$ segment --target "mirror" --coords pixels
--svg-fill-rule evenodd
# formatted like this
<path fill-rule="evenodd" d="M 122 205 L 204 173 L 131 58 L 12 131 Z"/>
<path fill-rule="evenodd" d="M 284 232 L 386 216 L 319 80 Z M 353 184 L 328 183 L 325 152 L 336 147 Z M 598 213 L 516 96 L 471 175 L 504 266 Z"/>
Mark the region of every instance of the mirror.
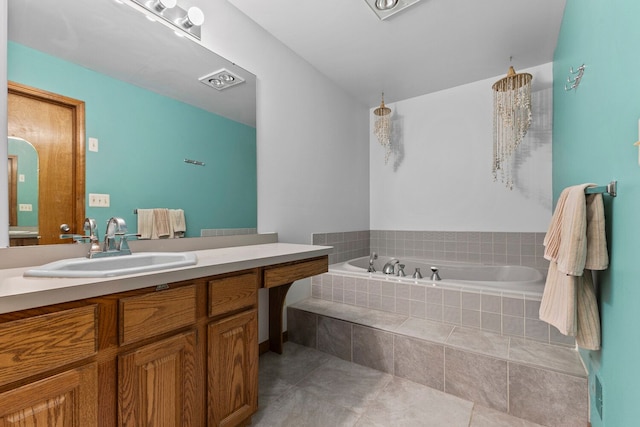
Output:
<path fill-rule="evenodd" d="M 38 155 L 33 145 L 24 139 L 9 137 L 8 143 L 9 197 L 10 214 L 9 233 L 11 241 L 18 245 L 25 245 L 31 243 L 31 239 L 37 239 L 38 235 Z"/>
<path fill-rule="evenodd" d="M 15 82 L 82 101 L 85 105 L 84 161 L 85 165 L 85 216 L 96 218 L 101 234 L 109 216 L 119 216 L 125 219 L 131 233 L 136 231 L 136 209 L 162 207 L 185 210 L 188 237 L 200 236 L 203 229 L 255 229 L 257 221 L 256 145 L 255 112 L 256 77 L 186 37 L 177 37 L 173 30 L 157 22 L 150 22 L 133 3 L 120 4 L 110 0 L 9 0 L 8 79 Z M 246 81 L 221 92 L 204 84 L 198 79 L 223 68 L 239 76 Z M 90 206 L 94 195 L 109 194 L 109 207 Z M 72 233 L 84 234 L 80 226 L 69 218 Z M 184 160 L 193 160 L 204 164 L 190 163 Z M 47 215 L 42 205 L 40 215 Z"/>

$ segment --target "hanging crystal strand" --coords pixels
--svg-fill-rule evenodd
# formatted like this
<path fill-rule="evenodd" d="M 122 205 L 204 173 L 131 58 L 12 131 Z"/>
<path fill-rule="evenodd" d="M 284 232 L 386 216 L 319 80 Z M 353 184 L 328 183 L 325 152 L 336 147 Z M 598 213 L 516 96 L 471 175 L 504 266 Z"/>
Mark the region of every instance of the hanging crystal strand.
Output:
<path fill-rule="evenodd" d="M 374 123 L 374 132 L 379 142 L 385 149 L 385 165 L 387 163 L 391 153 L 391 143 L 390 139 L 391 129 L 391 121 L 390 117 L 391 109 L 385 106 L 384 101 L 384 94 L 383 92 L 380 106 L 374 110 L 374 113 L 377 117 Z"/>
<path fill-rule="evenodd" d="M 511 66 L 507 75 L 493 85 L 494 95 L 494 155 L 492 171 L 495 182 L 499 171 L 501 180 L 509 189 L 513 189 L 513 174 L 514 156 L 516 151 L 523 139 L 531 123 L 531 87 L 530 83 L 532 78 L 531 74 L 516 74 Z"/>

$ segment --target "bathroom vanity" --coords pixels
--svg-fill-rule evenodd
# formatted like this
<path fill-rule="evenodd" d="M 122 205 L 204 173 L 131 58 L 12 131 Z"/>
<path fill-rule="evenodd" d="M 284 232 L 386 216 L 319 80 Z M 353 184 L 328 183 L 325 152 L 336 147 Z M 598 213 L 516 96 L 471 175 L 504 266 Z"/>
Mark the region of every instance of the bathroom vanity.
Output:
<path fill-rule="evenodd" d="M 235 247 L 196 250 L 198 265 L 161 272 L 100 279 L 58 279 L 21 277 L 26 267 L 2 269 L 0 275 L 0 425 L 43 426 L 66 425 L 83 426 L 247 426 L 258 405 L 258 289 L 269 289 L 270 323 L 268 348 L 277 351 L 282 349 L 282 308 L 286 291 L 293 281 L 327 272 L 329 247 L 269 243 Z"/>

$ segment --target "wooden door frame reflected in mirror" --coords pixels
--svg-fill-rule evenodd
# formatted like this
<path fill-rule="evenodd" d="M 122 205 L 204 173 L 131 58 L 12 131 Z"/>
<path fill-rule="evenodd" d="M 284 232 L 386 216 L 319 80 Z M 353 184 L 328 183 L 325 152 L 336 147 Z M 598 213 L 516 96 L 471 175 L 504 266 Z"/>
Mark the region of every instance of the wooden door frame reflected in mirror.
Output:
<path fill-rule="evenodd" d="M 64 240 L 54 237 L 59 234 L 59 227 L 62 222 L 72 225 L 71 232 L 77 234 L 83 234 L 83 225 L 85 214 L 85 106 L 83 101 L 14 82 L 8 82 L 8 94 L 51 105 L 68 111 L 72 127 L 70 134 L 69 149 L 71 153 L 70 166 L 67 170 L 51 160 L 56 158 L 56 153 L 49 151 L 48 147 L 39 146 L 37 138 L 22 134 L 25 130 L 21 132 L 14 130 L 11 121 L 11 111 L 9 111 L 9 136 L 14 136 L 29 140 L 37 150 L 40 159 L 39 172 L 39 183 L 38 187 L 39 199 L 38 225 L 43 244 L 70 243 L 72 239 Z M 47 205 L 59 203 L 53 195 L 60 190 L 59 183 L 51 177 L 58 172 L 63 172 L 71 174 L 70 209 L 70 218 L 53 218 L 47 210 Z M 47 165 L 47 157 L 51 162 Z M 25 118 L 25 124 L 30 121 Z"/>
<path fill-rule="evenodd" d="M 9 226 L 17 226 L 17 182 L 18 178 L 17 174 L 18 168 L 18 157 L 14 155 L 8 155 L 8 183 L 9 217 Z"/>

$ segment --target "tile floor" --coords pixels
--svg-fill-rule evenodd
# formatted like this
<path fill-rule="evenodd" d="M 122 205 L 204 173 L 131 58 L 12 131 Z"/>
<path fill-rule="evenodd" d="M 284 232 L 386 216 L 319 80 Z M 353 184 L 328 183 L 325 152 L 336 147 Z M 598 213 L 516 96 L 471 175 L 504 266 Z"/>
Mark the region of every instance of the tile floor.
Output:
<path fill-rule="evenodd" d="M 286 426 L 305 427 L 350 427 L 412 427 L 535 427 L 540 425 L 496 411 L 410 381 L 340 359 L 325 353 L 289 342 L 285 344 L 283 355 L 268 352 L 260 357 L 259 380 L 259 410 L 253 417 L 251 426 L 270 427 Z"/>

